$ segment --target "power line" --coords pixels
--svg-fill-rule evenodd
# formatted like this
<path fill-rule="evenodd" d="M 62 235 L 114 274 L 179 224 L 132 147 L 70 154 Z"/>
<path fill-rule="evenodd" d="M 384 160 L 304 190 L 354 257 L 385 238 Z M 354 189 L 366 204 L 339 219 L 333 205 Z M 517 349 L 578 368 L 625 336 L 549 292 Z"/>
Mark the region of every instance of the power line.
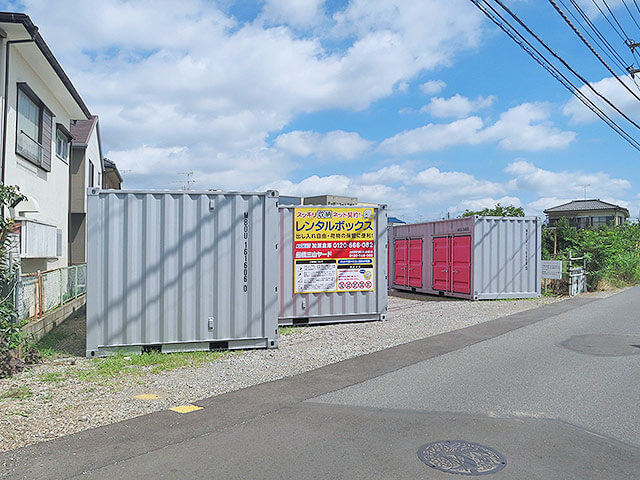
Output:
<path fill-rule="evenodd" d="M 606 0 L 602 0 L 603 3 L 611 15 L 611 16 L 619 28 L 625 38 L 623 40 L 627 41 L 630 37 L 627 34 L 615 15 L 612 10 L 609 6 Z M 594 2 L 595 4 L 595 0 L 593 0 Z"/>
<path fill-rule="evenodd" d="M 636 140 L 612 119 L 590 99 L 556 67 L 534 46 L 498 12 L 485 0 L 469 0 L 479 9 L 529 55 L 540 65 L 546 70 L 568 90 L 612 129 L 633 147 L 640 151 L 640 143 Z M 493 14 L 486 8 L 488 7 L 493 13 Z"/>
<path fill-rule="evenodd" d="M 634 4 L 635 4 L 636 8 L 640 14 L 640 6 L 637 2 L 637 0 L 633 0 Z"/>
<path fill-rule="evenodd" d="M 624 6 L 629 14 L 629 15 L 635 24 L 637 26 L 640 31 L 640 26 L 633 15 L 627 4 L 625 0 L 622 0 L 622 2 Z"/>
<path fill-rule="evenodd" d="M 570 0 L 571 3 L 581 16 L 591 28 L 598 37 L 606 44 L 608 48 L 620 61 L 623 69 L 626 73 L 627 66 L 624 60 L 617 52 L 610 43 L 586 14 L 580 6 L 575 0 Z"/>
<path fill-rule="evenodd" d="M 605 19 L 616 33 L 621 38 L 623 42 L 626 42 L 627 38 L 626 40 L 623 35 L 621 35 L 614 25 L 596 2 L 597 1 L 593 0 L 592 1 L 597 8 Z"/>
<path fill-rule="evenodd" d="M 640 102 L 640 97 L 628 87 L 595 50 L 573 24 L 560 8 L 554 0 L 548 0 L 556 10 L 576 34 L 598 59 L 616 79 L 622 86 L 626 89 Z M 586 85 L 590 86 L 590 83 L 579 77 Z M 637 124 L 631 120 L 629 121 L 639 128 Z M 629 118 L 623 114 L 624 118 Z M 593 86 L 589 88 L 593 90 Z M 613 107 L 618 111 L 618 108 Z"/>
<path fill-rule="evenodd" d="M 499 5 L 534 38 L 554 57 L 559 61 L 586 86 L 594 93 L 608 104 L 612 108 L 621 115 L 629 122 L 637 128 L 640 129 L 640 125 L 638 124 L 593 87 L 590 82 L 576 71 L 560 56 L 553 50 L 537 35 L 513 12 L 500 0 L 494 0 Z M 587 44 L 591 49 L 605 65 L 614 76 L 640 101 L 640 97 L 639 97 L 627 87 L 611 69 L 592 48 L 587 41 Z M 553 0 L 548 0 L 558 9 L 559 9 Z M 563 18 L 570 22 L 567 17 L 563 15 Z M 586 41 L 573 27 L 583 40 Z"/>
<path fill-rule="evenodd" d="M 601 34 L 586 15 L 582 11 L 578 5 L 575 5 L 579 15 L 586 21 L 588 26 L 590 26 L 594 33 L 593 34 L 586 28 L 582 22 L 565 3 L 564 0 L 559 0 L 562 5 L 570 14 L 577 24 L 579 24 L 592 41 L 600 47 L 611 61 L 616 64 L 626 75 L 627 71 L 627 66 L 622 58 Z M 575 0 L 570 0 L 572 4 L 575 4 Z"/>

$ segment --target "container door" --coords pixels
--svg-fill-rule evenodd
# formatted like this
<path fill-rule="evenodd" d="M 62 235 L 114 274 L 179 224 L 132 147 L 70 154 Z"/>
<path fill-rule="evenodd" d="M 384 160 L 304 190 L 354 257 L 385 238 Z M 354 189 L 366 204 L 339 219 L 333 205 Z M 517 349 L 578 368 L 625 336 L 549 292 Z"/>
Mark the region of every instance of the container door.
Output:
<path fill-rule="evenodd" d="M 452 238 L 452 251 L 451 260 L 452 274 L 451 278 L 452 282 L 452 291 L 458 293 L 470 293 L 471 253 L 471 236 L 457 236 Z"/>
<path fill-rule="evenodd" d="M 432 274 L 433 282 L 433 289 L 436 290 L 447 291 L 449 286 L 448 279 L 448 274 L 449 270 L 448 265 L 448 253 L 449 249 L 448 246 L 449 242 L 447 237 L 437 237 L 433 239 L 433 270 Z"/>
<path fill-rule="evenodd" d="M 422 287 L 422 239 L 411 239 L 409 242 L 409 251 L 408 274 L 408 284 L 412 287 Z"/>
<path fill-rule="evenodd" d="M 408 284 L 407 278 L 408 272 L 408 240 L 396 240 L 395 243 L 394 276 L 394 284 L 402 286 L 407 286 Z"/>

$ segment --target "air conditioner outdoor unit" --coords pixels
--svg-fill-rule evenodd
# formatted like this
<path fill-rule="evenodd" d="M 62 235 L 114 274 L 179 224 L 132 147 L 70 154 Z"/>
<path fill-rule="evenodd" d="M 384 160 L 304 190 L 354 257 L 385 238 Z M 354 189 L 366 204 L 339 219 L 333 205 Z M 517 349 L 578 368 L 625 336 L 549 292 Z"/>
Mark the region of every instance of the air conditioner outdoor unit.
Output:
<path fill-rule="evenodd" d="M 55 225 L 47 224 L 36 220 L 34 219 L 18 219 L 21 225 L 20 231 L 21 247 L 21 258 L 59 258 L 62 254 L 62 230 L 58 229 Z"/>

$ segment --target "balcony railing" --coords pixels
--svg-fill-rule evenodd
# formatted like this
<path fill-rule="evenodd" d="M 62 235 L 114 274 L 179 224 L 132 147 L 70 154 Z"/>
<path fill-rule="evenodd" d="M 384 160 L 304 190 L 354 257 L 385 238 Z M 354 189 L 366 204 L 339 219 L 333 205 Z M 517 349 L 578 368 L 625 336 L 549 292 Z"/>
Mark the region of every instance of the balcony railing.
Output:
<path fill-rule="evenodd" d="M 42 145 L 35 140 L 23 131 L 21 130 L 18 135 L 16 152 L 23 156 L 37 165 L 42 165 L 42 161 L 43 149 Z"/>

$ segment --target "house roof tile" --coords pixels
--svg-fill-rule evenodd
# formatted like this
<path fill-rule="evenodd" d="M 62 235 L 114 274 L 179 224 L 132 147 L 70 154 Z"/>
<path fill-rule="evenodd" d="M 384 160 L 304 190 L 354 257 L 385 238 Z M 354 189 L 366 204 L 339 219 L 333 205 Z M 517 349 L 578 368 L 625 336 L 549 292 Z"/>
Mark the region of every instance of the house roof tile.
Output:
<path fill-rule="evenodd" d="M 544 210 L 544 213 L 561 212 L 571 211 L 590 210 L 615 209 L 623 210 L 628 212 L 626 208 L 596 199 L 587 199 L 583 200 L 576 200 Z"/>

